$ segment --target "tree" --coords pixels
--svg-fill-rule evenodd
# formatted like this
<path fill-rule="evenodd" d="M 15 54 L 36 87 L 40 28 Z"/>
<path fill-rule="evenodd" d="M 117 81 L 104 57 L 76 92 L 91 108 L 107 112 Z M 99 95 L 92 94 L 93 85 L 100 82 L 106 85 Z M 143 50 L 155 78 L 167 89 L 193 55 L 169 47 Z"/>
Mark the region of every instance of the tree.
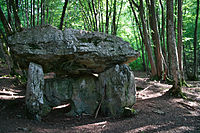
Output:
<path fill-rule="evenodd" d="M 133 0 L 132 1 L 128 1 L 131 3 L 135 5 L 135 7 L 137 7 L 139 11 L 140 15 L 140 17 L 143 29 L 143 35 L 145 47 L 148 54 L 148 58 L 150 62 L 151 67 L 151 71 L 152 77 L 153 77 L 157 76 L 157 72 L 155 64 L 153 57 L 151 45 L 150 38 L 148 34 L 146 23 L 145 19 L 144 12 L 143 0 L 140 0 L 140 5 L 139 5 Z"/>
<path fill-rule="evenodd" d="M 178 32 L 178 46 L 177 44 L 178 52 L 179 67 L 180 70 L 181 78 L 182 82 L 184 77 L 183 66 L 183 51 L 182 36 L 182 0 L 178 0 L 178 24 L 177 28 Z"/>
<path fill-rule="evenodd" d="M 174 6 L 173 4 L 173 0 L 167 0 L 167 22 L 168 26 L 167 30 L 167 34 L 169 49 L 170 62 L 172 62 L 170 66 L 171 71 L 172 73 L 171 72 L 173 79 L 174 83 L 172 89 L 171 87 L 170 92 L 172 95 L 181 96 L 182 96 L 182 93 L 180 83 L 180 72 L 179 67 L 178 54 L 176 44 L 174 28 L 173 6 Z"/>
<path fill-rule="evenodd" d="M 163 70 L 162 52 L 161 48 L 160 37 L 158 29 L 158 24 L 157 20 L 158 20 L 156 15 L 155 8 L 155 2 L 154 0 L 150 0 L 150 4 L 149 1 L 149 0 L 146 1 L 149 3 L 146 3 L 150 6 L 148 6 L 149 12 L 150 28 L 151 26 L 152 31 L 151 33 L 153 42 L 155 46 L 155 52 L 157 65 L 156 69 L 157 67 L 157 73 L 158 79 L 161 79 Z"/>
<path fill-rule="evenodd" d="M 68 0 L 65 0 L 64 6 L 63 7 L 62 16 L 61 17 L 59 29 L 62 30 L 63 24 L 64 19 L 67 6 L 68 2 Z"/>
<path fill-rule="evenodd" d="M 1 8 L 1 5 L 0 7 L 0 18 L 4 28 L 7 35 L 9 35 L 13 33 L 12 29 L 10 25 L 7 21 L 5 16 Z"/>
<path fill-rule="evenodd" d="M 194 67 L 193 70 L 194 68 L 193 73 L 193 78 L 194 80 L 198 79 L 198 62 L 197 47 L 197 37 L 198 23 L 199 9 L 199 0 L 197 0 L 197 4 L 196 15 L 195 27 L 194 34 L 194 44 L 193 42 L 194 50 L 194 65 L 193 65 Z"/>

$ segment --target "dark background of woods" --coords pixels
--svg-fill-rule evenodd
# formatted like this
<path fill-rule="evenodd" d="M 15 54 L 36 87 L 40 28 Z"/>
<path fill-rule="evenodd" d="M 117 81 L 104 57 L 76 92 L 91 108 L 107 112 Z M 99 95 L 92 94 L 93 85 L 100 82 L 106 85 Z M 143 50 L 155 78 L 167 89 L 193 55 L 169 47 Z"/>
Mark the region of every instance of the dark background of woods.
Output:
<path fill-rule="evenodd" d="M 26 28 L 34 27 L 40 25 L 50 24 L 59 28 L 59 29 L 68 28 L 82 29 L 90 31 L 97 31 L 119 36 L 130 43 L 135 50 L 139 51 L 141 56 L 134 62 L 129 63 L 133 70 L 141 70 L 150 73 L 152 78 L 159 80 L 164 80 L 168 77 L 174 80 L 174 85 L 177 86 L 179 81 L 183 81 L 184 79 L 191 80 L 198 80 L 200 73 L 200 54 L 199 50 L 200 46 L 200 32 L 199 28 L 200 24 L 199 20 L 199 0 L 143 0 L 119 0 L 121 1 L 113 0 L 1 0 L 0 14 L 1 22 L 0 20 L 1 45 L 1 57 L 8 61 L 12 70 L 12 59 L 8 50 L 8 46 L 6 42 L 6 38 L 11 35 Z"/>

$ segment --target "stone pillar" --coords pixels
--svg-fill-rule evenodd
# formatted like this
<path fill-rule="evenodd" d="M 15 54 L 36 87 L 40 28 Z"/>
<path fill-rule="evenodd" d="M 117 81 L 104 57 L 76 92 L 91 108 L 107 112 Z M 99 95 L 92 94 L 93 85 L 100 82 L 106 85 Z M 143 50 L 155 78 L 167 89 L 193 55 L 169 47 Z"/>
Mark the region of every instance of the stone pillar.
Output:
<path fill-rule="evenodd" d="M 134 76 L 130 69 L 127 65 L 123 64 L 125 65 L 116 65 L 116 66 L 109 69 L 104 72 L 99 74 L 99 89 L 100 93 L 103 97 L 102 103 L 101 110 L 104 115 L 115 116 L 123 114 L 124 108 L 127 107 L 131 107 L 136 101 L 136 90 Z"/>
<path fill-rule="evenodd" d="M 44 96 L 43 98 L 44 82 L 44 75 L 43 71 L 42 66 L 39 65 L 31 62 L 29 65 L 28 74 L 28 79 L 26 91 L 26 106 L 27 110 L 31 117 L 32 117 L 37 120 L 40 120 L 41 118 L 41 116 L 46 115 L 50 110 L 50 108 L 45 103 Z"/>

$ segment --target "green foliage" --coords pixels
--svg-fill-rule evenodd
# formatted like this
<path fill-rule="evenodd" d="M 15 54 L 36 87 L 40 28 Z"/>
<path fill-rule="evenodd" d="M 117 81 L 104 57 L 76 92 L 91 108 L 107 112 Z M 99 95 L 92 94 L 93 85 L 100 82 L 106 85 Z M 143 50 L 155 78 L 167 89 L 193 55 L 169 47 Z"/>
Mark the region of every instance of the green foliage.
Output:
<path fill-rule="evenodd" d="M 116 15 L 117 27 L 117 36 L 122 37 L 124 40 L 129 42 L 133 48 L 139 52 L 141 56 L 135 61 L 129 64 L 132 70 L 144 71 L 143 65 L 142 54 L 142 41 L 138 26 L 132 13 L 130 5 L 128 0 L 123 0 L 123 4 L 122 1 L 117 1 Z M 193 58 L 194 58 L 193 52 L 194 48 L 193 49 L 194 26 L 196 15 L 196 9 L 197 7 L 196 0 L 183 0 L 183 35 L 184 51 L 186 63 L 188 71 L 192 73 Z M 73 0 L 69 0 L 64 21 L 64 25 L 66 28 L 70 28 L 88 30 L 93 30 L 92 26 L 94 25 L 91 21 L 89 24 L 89 18 L 94 19 L 94 14 L 91 13 L 88 2 L 92 3 L 90 0 Z M 54 26 L 59 27 L 60 22 L 60 18 L 63 10 L 64 0 L 45 0 L 45 17 L 46 21 L 45 24 L 50 24 Z M 28 15 L 29 27 L 30 29 L 31 13 L 31 0 L 27 0 L 29 5 L 26 5 L 25 1 L 19 1 L 18 6 L 18 14 L 20 18 L 22 24 L 24 28 L 28 27 L 27 24 L 27 13 Z M 100 22 L 103 26 L 102 31 L 105 31 L 106 17 L 106 0 L 102 0 L 99 4 L 98 1 L 95 1 L 95 5 L 97 16 L 100 17 Z M 109 35 L 111 32 L 112 26 L 113 20 L 112 22 L 113 16 L 113 1 L 109 1 Z M 37 24 L 37 16 L 39 15 L 39 26 L 41 23 L 41 9 L 39 9 L 39 14 L 38 13 L 37 8 L 41 6 L 41 0 L 37 1 L 35 0 L 35 20 Z M 161 9 L 159 1 L 156 1 L 156 9 L 158 18 L 159 29 L 161 33 L 161 27 L 162 23 L 161 18 L 162 17 L 161 13 Z M 1 0 L 0 2 L 2 10 L 6 18 L 8 18 L 7 5 L 6 0 Z M 148 24 L 148 18 L 149 14 L 148 14 L 146 2 L 144 1 L 145 12 L 147 24 Z M 13 28 L 15 24 L 14 18 L 13 11 L 11 11 L 12 22 L 11 25 Z M 198 49 L 200 49 L 200 30 L 198 30 Z M 166 2 L 163 0 L 161 0 L 165 10 L 164 13 L 166 17 Z M 139 14 L 138 10 L 134 6 L 136 14 L 139 19 Z M 3 26 L 0 20 L 0 29 L 4 30 Z M 145 61 L 146 63 L 147 57 L 144 51 Z M 148 28 L 149 35 L 152 29 Z M 200 25 L 200 21 L 198 21 L 198 25 Z M 152 45 L 152 49 L 156 46 Z M 177 13 L 174 17 L 177 18 Z M 150 67 L 149 62 L 147 67 Z M 81 6 L 80 1 L 83 2 Z M 200 54 L 198 51 L 199 56 L 200 58 Z M 122 8 L 120 7 L 122 3 Z"/>

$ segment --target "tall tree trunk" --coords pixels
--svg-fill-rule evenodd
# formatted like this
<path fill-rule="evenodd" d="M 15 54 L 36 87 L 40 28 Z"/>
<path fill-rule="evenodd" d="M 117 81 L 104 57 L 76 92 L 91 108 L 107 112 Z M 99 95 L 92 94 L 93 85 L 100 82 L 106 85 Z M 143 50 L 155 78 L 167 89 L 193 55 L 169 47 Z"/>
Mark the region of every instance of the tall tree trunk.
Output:
<path fill-rule="evenodd" d="M 86 26 L 88 26 L 88 30 L 92 30 L 92 22 L 91 18 L 89 14 L 89 11 L 87 10 L 86 9 L 87 13 L 86 13 L 83 5 L 81 1 L 82 0 L 79 0 L 79 3 L 81 6 L 82 13 L 85 17 L 85 19 L 88 25 Z M 88 14 L 88 15 L 87 16 L 87 14 Z"/>
<path fill-rule="evenodd" d="M 163 75 L 163 80 L 165 80 L 167 75 L 168 69 L 167 64 L 168 60 L 167 55 L 166 48 L 165 33 L 165 20 L 164 7 L 162 1 L 163 0 L 159 0 L 161 8 L 161 13 L 162 11 L 161 15 L 162 13 L 162 29 L 161 34 L 162 38 L 161 36 L 162 40 L 162 42 L 163 46 L 162 44 L 163 57 L 165 61 L 164 60 L 165 64 L 164 62 L 165 65 L 164 70 L 165 68 L 164 77 Z"/>
<path fill-rule="evenodd" d="M 88 1 L 88 7 L 89 7 L 89 10 L 91 15 L 91 19 L 92 21 L 91 21 L 93 26 L 93 30 L 96 31 L 96 24 L 95 24 L 94 14 L 93 14 L 93 11 L 92 8 L 90 4 L 91 3 L 90 0 L 87 0 Z M 89 13 L 89 12 L 88 12 Z M 89 15 L 89 14 L 88 14 Z"/>
<path fill-rule="evenodd" d="M 109 14 L 108 16 L 109 9 L 108 8 L 109 4 L 108 0 L 106 0 L 106 24 L 105 28 L 107 28 L 105 30 L 108 35 L 109 23 Z"/>
<path fill-rule="evenodd" d="M 17 4 L 13 1 L 15 0 L 11 0 L 11 4 L 13 9 L 13 11 L 15 22 L 16 27 L 17 31 L 21 31 L 22 29 L 22 27 L 20 19 L 18 15 L 18 11 L 16 5 Z"/>
<path fill-rule="evenodd" d="M 44 0 L 41 0 L 41 6 L 40 4 L 41 8 L 41 25 L 45 24 L 44 23 L 43 16 L 43 11 L 44 9 L 43 8 Z"/>
<path fill-rule="evenodd" d="M 28 2 L 29 4 L 28 0 L 25 0 L 25 5 L 26 15 L 27 25 L 27 29 L 29 26 L 29 9 L 28 6 L 29 8 Z"/>
<path fill-rule="evenodd" d="M 7 8 L 7 9 L 8 22 L 10 25 L 12 28 L 12 24 L 11 13 L 11 7 L 10 0 L 6 0 Z"/>
<path fill-rule="evenodd" d="M 193 42 L 194 48 L 194 64 L 193 67 L 194 65 L 193 77 L 195 80 L 198 79 L 198 62 L 197 47 L 197 38 L 198 24 L 199 10 L 199 0 L 197 0 L 197 4 L 196 15 L 195 27 L 194 34 L 194 44 Z"/>
<path fill-rule="evenodd" d="M 143 0 L 140 0 L 140 4 L 139 8 L 140 16 L 142 24 L 143 30 L 144 42 L 145 46 L 148 56 L 149 62 L 150 60 L 151 69 L 151 73 L 154 78 L 157 74 L 157 72 L 155 64 L 153 57 L 151 45 L 149 35 L 148 35 L 146 23 L 144 17 L 145 19 L 144 14 Z"/>
<path fill-rule="evenodd" d="M 95 23 L 94 24 L 96 28 L 95 27 L 95 31 L 98 31 L 98 26 L 97 13 L 95 6 L 94 0 L 92 0 L 92 6 L 94 17 L 95 18 L 94 21 Z"/>
<path fill-rule="evenodd" d="M 116 0 L 114 0 L 113 9 L 113 14 L 112 27 L 112 34 L 115 35 L 116 35 L 116 13 L 117 15 L 116 10 Z"/>
<path fill-rule="evenodd" d="M 39 25 L 39 14 L 40 6 L 40 2 L 41 1 L 37 0 L 37 25 Z"/>
<path fill-rule="evenodd" d="M 157 63 L 156 62 L 157 66 L 157 75 L 160 80 L 162 76 L 163 67 L 162 56 L 161 45 L 160 41 L 160 37 L 158 29 L 157 19 L 155 9 L 155 4 L 154 0 L 150 0 L 149 10 L 149 14 L 150 26 L 152 30 L 151 35 L 152 35 L 152 39 L 155 46 L 156 59 Z"/>
<path fill-rule="evenodd" d="M 144 50 L 143 45 L 144 47 L 143 43 L 144 45 L 144 39 L 143 34 L 141 28 L 141 26 L 139 22 L 134 8 L 133 9 L 133 4 L 131 0 L 129 0 L 130 5 L 132 10 L 133 16 L 134 14 L 135 21 L 139 30 L 140 35 L 139 40 L 140 38 L 140 43 L 142 52 L 142 56 L 143 64 L 144 71 L 146 71 L 146 67 L 145 58 Z M 138 7 L 138 5 L 135 6 Z"/>
<path fill-rule="evenodd" d="M 31 28 L 33 25 L 33 0 L 31 0 L 31 4 L 30 2 L 31 6 L 31 18 L 30 22 Z"/>
<path fill-rule="evenodd" d="M 0 7 L 0 19 L 4 27 L 6 34 L 9 35 L 13 33 L 12 29 L 10 25 L 7 21 L 3 12 L 1 8 L 1 5 Z"/>
<path fill-rule="evenodd" d="M 35 0 L 33 0 L 33 27 L 35 27 Z"/>
<path fill-rule="evenodd" d="M 61 18 L 59 29 L 62 30 L 64 17 L 65 17 L 66 7 L 67 9 L 68 0 L 65 0 L 65 3 L 64 4 L 62 13 Z"/>
<path fill-rule="evenodd" d="M 131 8 L 133 3 L 135 6 L 136 7 L 139 9 L 140 17 L 143 29 L 143 40 L 148 56 L 148 60 L 150 61 L 151 69 L 151 76 L 153 77 L 157 76 L 157 72 L 155 64 L 153 57 L 151 45 L 149 35 L 148 35 L 146 23 L 144 17 L 145 19 L 144 13 L 143 0 L 140 0 L 140 5 L 137 5 L 135 1 L 133 0 L 129 0 L 129 2 L 131 6 Z M 132 7 L 132 10 L 134 14 L 134 9 Z M 147 64 L 147 69 L 148 67 L 148 62 Z"/>
<path fill-rule="evenodd" d="M 121 14 L 123 6 L 124 1 L 122 0 L 121 3 L 120 9 L 118 15 L 116 27 L 116 33 L 118 29 L 118 26 Z"/>
<path fill-rule="evenodd" d="M 180 79 L 179 66 L 178 56 L 176 44 L 174 29 L 174 21 L 173 14 L 174 16 L 173 9 L 173 0 L 167 0 L 167 21 L 168 25 L 167 32 L 169 34 L 167 34 L 169 49 L 169 53 L 170 57 L 172 64 L 171 62 L 170 68 L 172 73 L 174 84 L 172 88 L 170 90 L 171 94 L 175 95 L 179 95 L 181 92 L 181 88 L 179 83 Z"/>
<path fill-rule="evenodd" d="M 183 75 L 184 77 L 183 72 L 183 51 L 182 36 L 182 0 L 178 0 L 178 24 L 177 28 L 178 32 L 178 46 L 177 44 L 178 52 L 179 67 L 180 71 L 181 77 L 182 80 L 184 78 Z"/>

